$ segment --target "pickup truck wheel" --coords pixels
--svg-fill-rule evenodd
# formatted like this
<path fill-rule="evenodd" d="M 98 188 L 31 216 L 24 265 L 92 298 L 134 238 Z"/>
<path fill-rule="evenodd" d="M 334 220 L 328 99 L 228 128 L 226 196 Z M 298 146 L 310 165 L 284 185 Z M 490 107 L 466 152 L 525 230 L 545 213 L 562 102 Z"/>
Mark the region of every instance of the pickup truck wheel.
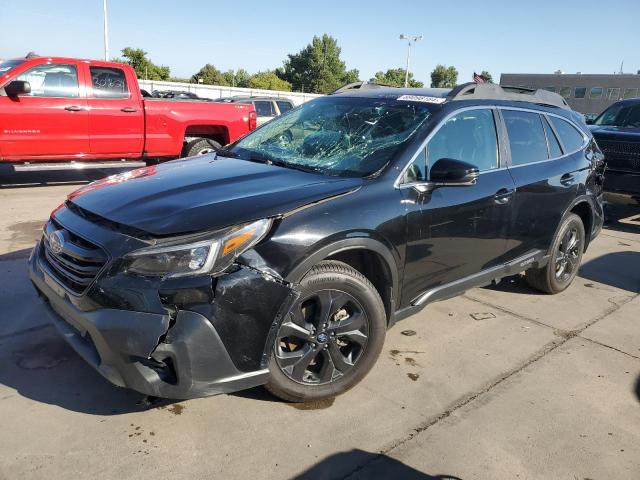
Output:
<path fill-rule="evenodd" d="M 214 140 L 209 139 L 205 138 L 199 138 L 193 140 L 186 145 L 184 149 L 185 156 L 189 157 L 208 154 L 216 151 L 220 149 L 221 145 Z"/>
<path fill-rule="evenodd" d="M 344 263 L 335 261 L 324 261 L 313 267 L 301 282 L 301 295 L 283 321 L 277 333 L 270 362 L 270 378 L 265 388 L 283 400 L 294 402 L 316 401 L 336 396 L 356 385 L 369 371 L 375 363 L 383 346 L 387 325 L 384 305 L 375 287 L 359 272 Z"/>
<path fill-rule="evenodd" d="M 549 261 L 545 267 L 537 269 L 529 269 L 525 273 L 527 283 L 532 287 L 543 292 L 553 294 L 560 293 L 570 285 L 578 272 L 580 265 L 585 243 L 585 230 L 581 219 L 578 215 L 570 214 L 563 221 L 554 239 L 550 252 Z"/>

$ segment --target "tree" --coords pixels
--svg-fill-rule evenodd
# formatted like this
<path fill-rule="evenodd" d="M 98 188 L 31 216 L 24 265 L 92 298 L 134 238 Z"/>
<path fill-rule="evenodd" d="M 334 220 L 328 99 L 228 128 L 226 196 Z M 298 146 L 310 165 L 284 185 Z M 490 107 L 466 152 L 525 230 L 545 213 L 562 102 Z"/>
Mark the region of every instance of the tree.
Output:
<path fill-rule="evenodd" d="M 232 86 L 244 88 L 248 88 L 251 75 L 247 71 L 243 69 L 239 69 L 235 70 L 229 70 L 222 74 L 227 84 Z"/>
<path fill-rule="evenodd" d="M 348 83 L 352 82 L 359 77 L 359 72 L 355 70 L 347 71 L 345 64 L 340 58 L 341 49 L 338 47 L 337 40 L 325 33 L 322 37 L 314 36 L 310 44 L 296 54 L 289 54 L 282 68 L 276 71 L 277 75 L 291 84 L 294 90 L 318 93 L 328 93 Z"/>
<path fill-rule="evenodd" d="M 274 71 L 266 71 L 264 72 L 259 72 L 250 77 L 248 84 L 249 88 L 285 91 L 291 91 L 292 87 L 290 83 L 278 77 Z"/>
<path fill-rule="evenodd" d="M 486 84 L 487 83 L 493 83 L 493 79 L 491 74 L 488 71 L 484 70 L 479 74 L 485 79 Z"/>
<path fill-rule="evenodd" d="M 129 64 L 133 67 L 138 78 L 153 80 L 169 80 L 170 76 L 170 68 L 167 66 L 160 66 L 153 63 L 147 58 L 147 52 L 141 49 L 126 47 L 121 51 L 124 58 L 122 59 L 113 59 L 116 61 Z"/>
<path fill-rule="evenodd" d="M 343 78 L 343 84 L 355 83 L 360 81 L 359 76 L 359 70 L 357 69 L 351 69 L 346 72 L 344 77 Z"/>
<path fill-rule="evenodd" d="M 216 68 L 211 64 L 206 64 L 195 74 L 191 78 L 192 83 L 200 83 L 212 85 L 229 86 L 230 84 L 225 77 L 223 73 Z"/>
<path fill-rule="evenodd" d="M 456 86 L 457 80 L 458 72 L 455 67 L 451 66 L 447 67 L 443 65 L 439 64 L 434 69 L 431 74 L 431 88 L 452 88 Z"/>
<path fill-rule="evenodd" d="M 395 69 L 388 69 L 386 72 L 378 71 L 370 81 L 381 84 L 399 87 L 404 87 L 405 77 L 405 69 L 401 68 L 397 68 Z M 409 71 L 409 77 L 408 86 L 414 88 L 420 88 L 424 86 L 423 82 L 413 79 L 413 73 Z"/>

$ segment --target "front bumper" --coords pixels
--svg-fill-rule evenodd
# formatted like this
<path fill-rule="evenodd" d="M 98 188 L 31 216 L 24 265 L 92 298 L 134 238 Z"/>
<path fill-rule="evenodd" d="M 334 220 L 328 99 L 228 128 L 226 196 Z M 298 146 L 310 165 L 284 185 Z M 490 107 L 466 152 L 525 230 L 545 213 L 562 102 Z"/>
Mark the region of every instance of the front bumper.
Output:
<path fill-rule="evenodd" d="M 37 255 L 33 255 L 29 263 L 31 280 L 44 301 L 53 323 L 69 344 L 92 366 L 113 384 L 133 389 L 148 395 L 170 398 L 181 399 L 231 392 L 263 384 L 268 376 L 268 370 L 260 369 L 249 372 L 241 372 L 234 364 L 220 337 L 209 320 L 199 313 L 179 309 L 174 320 L 168 315 L 104 308 L 84 312 L 65 298 L 66 294 L 55 285 L 45 266 L 41 265 Z"/>

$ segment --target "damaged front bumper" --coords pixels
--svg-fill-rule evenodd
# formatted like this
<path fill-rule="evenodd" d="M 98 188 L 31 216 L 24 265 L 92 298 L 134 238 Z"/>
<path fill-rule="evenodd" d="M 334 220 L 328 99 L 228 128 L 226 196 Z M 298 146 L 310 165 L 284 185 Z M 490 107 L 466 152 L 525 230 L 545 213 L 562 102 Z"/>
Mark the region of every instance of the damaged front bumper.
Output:
<path fill-rule="evenodd" d="M 167 398 L 182 399 L 232 392 L 264 384 L 268 377 L 268 365 L 273 335 L 281 318 L 297 296 L 292 287 L 254 269 L 238 266 L 231 272 L 216 278 L 205 276 L 175 285 L 157 280 L 138 279 L 108 271 L 83 295 L 74 295 L 56 281 L 55 272 L 48 263 L 39 243 L 29 261 L 30 277 L 37 291 L 44 300 L 53 323 L 66 340 L 84 359 L 113 384 L 133 389 L 145 394 Z"/>

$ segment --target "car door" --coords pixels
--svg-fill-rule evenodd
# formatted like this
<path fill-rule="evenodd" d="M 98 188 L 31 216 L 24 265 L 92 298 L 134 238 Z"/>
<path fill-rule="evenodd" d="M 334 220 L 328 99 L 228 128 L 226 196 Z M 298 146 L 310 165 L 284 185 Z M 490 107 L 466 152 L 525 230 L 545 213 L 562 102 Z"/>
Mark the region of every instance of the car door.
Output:
<path fill-rule="evenodd" d="M 91 152 L 94 156 L 107 158 L 116 156 L 125 157 L 141 157 L 144 146 L 144 109 L 141 98 L 135 90 L 137 86 L 136 79 L 126 74 L 125 70 L 111 65 L 91 64 L 88 68 L 88 77 L 90 81 L 91 89 L 87 100 L 89 108 L 89 139 Z"/>
<path fill-rule="evenodd" d="M 403 303 L 407 304 L 423 293 L 435 287 L 462 279 L 502 263 L 506 247 L 511 206 L 511 198 L 514 188 L 513 181 L 503 163 L 496 125 L 497 114 L 494 109 L 486 107 L 471 107 L 456 112 L 443 121 L 430 136 L 425 148 L 419 151 L 402 178 L 401 189 L 408 212 L 407 221 L 408 228 L 407 237 L 405 273 L 403 285 Z M 442 157 L 460 160 L 476 165 L 481 172 L 475 185 L 432 187 L 423 192 L 409 186 L 413 183 L 429 179 L 429 167 Z"/>
<path fill-rule="evenodd" d="M 77 64 L 71 61 L 63 63 L 48 63 L 35 66 L 11 79 L 29 82 L 32 92 L 14 97 L 0 96 L 0 140 L 3 158 L 11 160 L 25 160 L 67 158 L 89 154 L 87 103 L 79 82 L 79 74 Z"/>
<path fill-rule="evenodd" d="M 563 214 L 570 203 L 578 194 L 579 185 L 586 177 L 590 163 L 584 157 L 583 148 L 587 140 L 586 136 L 567 120 L 555 115 L 519 109 L 500 108 L 509 142 L 510 160 L 509 170 L 514 180 L 516 188 L 513 201 L 513 216 L 507 248 L 507 257 L 516 258 L 535 250 L 547 251 Z"/>

